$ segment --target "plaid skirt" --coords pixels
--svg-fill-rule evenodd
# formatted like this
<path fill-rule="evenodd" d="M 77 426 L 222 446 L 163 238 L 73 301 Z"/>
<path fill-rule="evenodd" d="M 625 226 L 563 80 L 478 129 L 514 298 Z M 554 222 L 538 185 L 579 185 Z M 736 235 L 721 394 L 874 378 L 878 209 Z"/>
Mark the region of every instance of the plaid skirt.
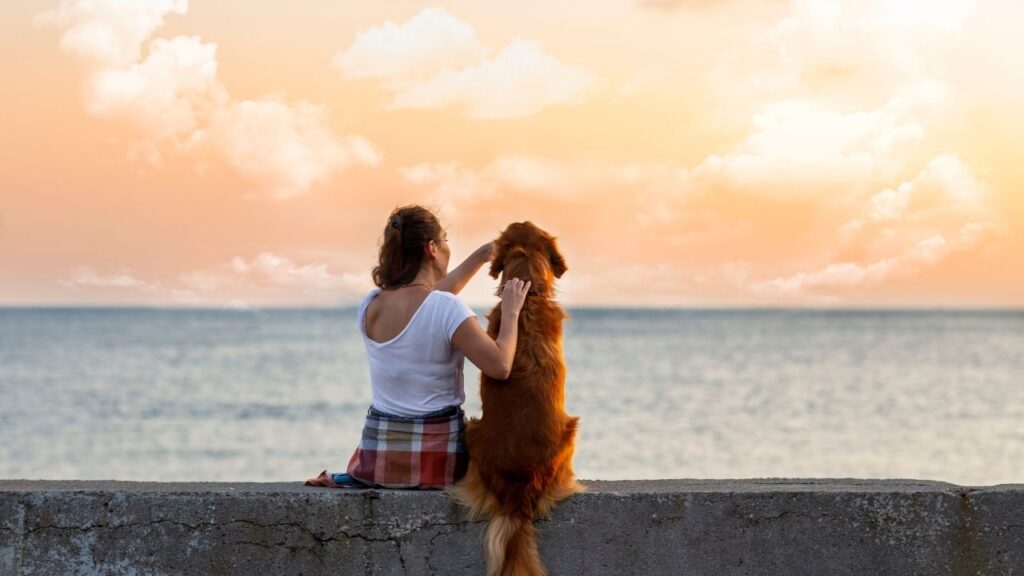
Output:
<path fill-rule="evenodd" d="M 349 461 L 347 472 L 353 478 L 371 487 L 440 489 L 455 483 L 465 474 L 468 463 L 468 452 L 465 441 L 465 416 L 460 406 L 453 406 L 415 419 L 383 413 L 371 407 L 367 414 L 360 443 Z"/>

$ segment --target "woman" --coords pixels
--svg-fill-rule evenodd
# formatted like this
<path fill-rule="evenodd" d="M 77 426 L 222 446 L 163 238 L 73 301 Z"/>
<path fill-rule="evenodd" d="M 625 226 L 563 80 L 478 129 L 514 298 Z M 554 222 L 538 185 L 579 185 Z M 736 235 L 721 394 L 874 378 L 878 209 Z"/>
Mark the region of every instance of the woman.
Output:
<path fill-rule="evenodd" d="M 325 471 L 305 484 L 332 487 L 442 488 L 459 480 L 465 471 L 468 460 L 464 439 L 465 418 L 461 406 L 465 398 L 463 378 L 463 358 L 469 358 L 484 374 L 503 381 L 510 373 L 517 342 L 518 317 L 530 285 L 518 279 L 509 280 L 501 291 L 502 320 L 499 336 L 493 341 L 481 328 L 474 313 L 456 295 L 494 252 L 491 242 L 482 246 L 449 274 L 447 270 L 450 254 L 446 234 L 435 215 L 421 206 L 407 206 L 393 211 L 386 225 L 378 263 L 371 274 L 376 287 L 362 300 L 357 317 L 368 357 L 372 397 L 359 448 L 355 451 L 344 474 Z"/>

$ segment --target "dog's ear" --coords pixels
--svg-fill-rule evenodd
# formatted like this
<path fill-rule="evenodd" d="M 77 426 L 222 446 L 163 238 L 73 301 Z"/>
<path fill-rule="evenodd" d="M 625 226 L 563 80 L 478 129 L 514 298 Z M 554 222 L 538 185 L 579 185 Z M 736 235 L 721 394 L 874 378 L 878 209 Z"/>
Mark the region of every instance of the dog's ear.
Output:
<path fill-rule="evenodd" d="M 500 275 L 504 268 L 504 262 L 506 255 L 506 244 L 503 240 L 503 238 L 500 238 L 494 242 L 495 246 L 495 249 L 493 254 L 489 273 L 492 278 L 496 278 Z"/>
<path fill-rule="evenodd" d="M 560 278 L 567 270 L 567 267 L 564 258 L 558 250 L 554 237 L 547 237 L 547 246 L 549 258 L 553 274 L 556 278 Z"/>

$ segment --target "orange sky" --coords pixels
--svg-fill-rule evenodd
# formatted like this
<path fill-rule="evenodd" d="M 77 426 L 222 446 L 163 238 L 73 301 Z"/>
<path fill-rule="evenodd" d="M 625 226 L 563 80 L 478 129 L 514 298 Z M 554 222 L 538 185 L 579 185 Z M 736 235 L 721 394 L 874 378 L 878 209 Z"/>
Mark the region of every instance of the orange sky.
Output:
<path fill-rule="evenodd" d="M 560 286 L 567 305 L 666 306 L 1023 306 L 1024 302 L 1024 68 L 1018 64 L 1024 7 L 1012 1 L 646 0 L 559 4 L 528 0 L 511 10 L 494 3 L 342 2 L 237 2 L 32 0 L 0 6 L 4 88 L 0 93 L 4 132 L 0 145 L 0 305 L 327 306 L 350 304 L 368 290 L 380 232 L 392 206 L 421 202 L 439 210 L 453 246 L 452 266 L 511 222 L 528 218 L 558 236 L 570 268 Z M 494 281 L 480 273 L 463 294 L 474 305 L 491 303 Z"/>

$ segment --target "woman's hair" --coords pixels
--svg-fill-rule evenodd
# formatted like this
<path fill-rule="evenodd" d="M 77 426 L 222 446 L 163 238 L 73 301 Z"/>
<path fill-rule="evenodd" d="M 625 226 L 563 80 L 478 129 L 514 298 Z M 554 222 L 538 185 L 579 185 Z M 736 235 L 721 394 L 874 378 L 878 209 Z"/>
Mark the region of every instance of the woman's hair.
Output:
<path fill-rule="evenodd" d="M 371 271 L 374 284 L 383 289 L 395 288 L 413 282 L 421 267 L 425 253 L 424 248 L 430 240 L 441 242 L 442 228 L 436 216 L 429 210 L 420 206 L 412 205 L 395 209 L 391 214 L 385 227 L 382 244 L 380 248 L 378 265 Z"/>

